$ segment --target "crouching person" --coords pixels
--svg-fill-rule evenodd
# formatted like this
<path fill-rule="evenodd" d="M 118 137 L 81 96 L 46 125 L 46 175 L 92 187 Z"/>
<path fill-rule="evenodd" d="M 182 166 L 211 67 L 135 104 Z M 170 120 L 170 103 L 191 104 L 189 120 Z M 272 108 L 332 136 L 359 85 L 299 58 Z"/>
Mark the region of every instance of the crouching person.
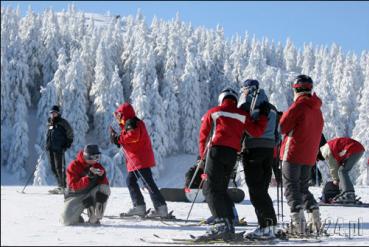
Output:
<path fill-rule="evenodd" d="M 110 192 L 109 182 L 106 176 L 106 172 L 103 166 L 99 162 L 101 155 L 98 145 L 91 144 L 84 146 L 84 150 L 79 151 L 75 160 L 70 163 L 67 169 L 67 187 L 64 194 L 65 198 L 65 203 L 61 219 L 62 224 L 67 225 L 71 225 L 85 222 L 81 215 L 85 208 L 87 209 L 88 217 L 88 223 L 95 224 L 100 224 L 100 220 L 102 219 Z"/>

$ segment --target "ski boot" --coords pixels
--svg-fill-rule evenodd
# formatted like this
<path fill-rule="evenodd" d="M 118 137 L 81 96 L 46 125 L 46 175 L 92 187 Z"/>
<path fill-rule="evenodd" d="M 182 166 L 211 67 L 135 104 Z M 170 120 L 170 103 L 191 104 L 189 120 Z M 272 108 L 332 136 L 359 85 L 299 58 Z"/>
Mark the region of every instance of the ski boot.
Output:
<path fill-rule="evenodd" d="M 135 206 L 132 208 L 128 210 L 129 211 L 125 213 L 121 213 L 120 215 L 121 217 L 130 216 L 137 216 L 144 217 L 146 214 L 146 206 L 145 204 L 143 205 L 139 205 Z"/>
<path fill-rule="evenodd" d="M 196 238 L 195 242 L 203 242 L 215 240 L 221 240 L 225 241 L 225 242 L 234 240 L 235 236 L 235 228 L 233 223 L 230 219 L 226 218 L 218 218 L 214 221 L 214 225 L 210 226 L 207 230 L 205 235 L 200 236 Z"/>
<path fill-rule="evenodd" d="M 47 191 L 51 194 L 64 194 L 64 188 L 62 187 L 55 187 L 57 188 Z"/>
<path fill-rule="evenodd" d="M 246 233 L 243 237 L 249 239 L 254 240 L 252 239 L 261 240 L 268 240 L 276 238 L 275 234 L 275 230 L 276 226 L 260 227 L 259 225 L 259 227 L 254 230 L 254 231 Z"/>
<path fill-rule="evenodd" d="M 168 212 L 168 209 L 166 204 L 165 204 L 163 205 L 162 205 L 157 208 L 154 209 L 156 210 L 151 210 L 149 214 L 148 213 L 147 217 L 155 217 L 166 218 L 170 216 Z"/>
<path fill-rule="evenodd" d="M 87 210 L 87 211 L 89 218 L 88 223 L 95 225 L 100 225 L 100 220 L 97 216 L 95 212 L 95 208 L 94 206 L 90 206 Z"/>
<path fill-rule="evenodd" d="M 288 230 L 288 234 L 292 236 L 302 236 L 306 234 L 306 220 L 305 218 L 303 209 L 302 208 L 297 212 L 293 212 L 291 215 L 291 222 L 290 226 Z"/>
<path fill-rule="evenodd" d="M 319 208 L 317 206 L 315 207 L 314 207 L 307 212 L 308 217 L 307 228 L 307 230 L 308 228 L 310 233 L 315 233 L 319 235 L 320 235 L 322 229 L 322 225 L 321 220 Z"/>

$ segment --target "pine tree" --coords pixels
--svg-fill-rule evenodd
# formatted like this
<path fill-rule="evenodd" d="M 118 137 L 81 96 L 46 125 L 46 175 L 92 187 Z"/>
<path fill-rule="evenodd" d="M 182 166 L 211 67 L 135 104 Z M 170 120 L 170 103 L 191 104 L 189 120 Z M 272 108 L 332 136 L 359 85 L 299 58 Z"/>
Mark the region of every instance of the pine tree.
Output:
<path fill-rule="evenodd" d="M 181 116 L 182 130 L 181 137 L 183 145 L 183 151 L 191 153 L 195 153 L 198 151 L 198 147 L 197 143 L 200 123 L 200 118 L 201 118 L 199 109 L 200 103 L 200 90 L 198 70 L 198 60 L 196 48 L 196 40 L 192 36 L 187 43 L 186 52 L 186 61 L 185 70 L 183 75 L 181 79 L 181 89 L 179 97 Z"/>

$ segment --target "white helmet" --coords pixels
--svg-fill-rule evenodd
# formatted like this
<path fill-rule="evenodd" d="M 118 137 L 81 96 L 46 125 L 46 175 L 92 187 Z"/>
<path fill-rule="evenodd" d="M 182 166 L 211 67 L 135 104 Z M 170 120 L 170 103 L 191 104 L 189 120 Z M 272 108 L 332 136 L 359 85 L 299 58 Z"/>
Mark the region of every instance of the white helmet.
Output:
<path fill-rule="evenodd" d="M 226 87 L 226 88 L 222 90 L 223 91 L 219 94 L 218 101 L 218 105 L 221 105 L 224 99 L 225 98 L 230 96 L 234 98 L 237 104 L 238 99 L 238 95 L 236 91 L 229 87 Z"/>

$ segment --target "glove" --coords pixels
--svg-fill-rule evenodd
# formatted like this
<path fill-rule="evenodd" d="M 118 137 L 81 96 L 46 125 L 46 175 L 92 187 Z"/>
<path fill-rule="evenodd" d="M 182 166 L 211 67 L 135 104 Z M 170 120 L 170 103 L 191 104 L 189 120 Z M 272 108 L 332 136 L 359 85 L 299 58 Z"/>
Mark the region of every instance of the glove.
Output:
<path fill-rule="evenodd" d="M 124 129 L 125 127 L 125 131 L 129 131 L 135 129 L 137 126 L 137 119 L 135 118 L 131 118 L 133 119 L 128 119 L 125 124 Z"/>
<path fill-rule="evenodd" d="M 90 167 L 90 171 L 91 173 L 101 177 L 104 173 L 104 170 L 98 168 L 92 167 Z"/>
<path fill-rule="evenodd" d="M 119 149 L 120 146 L 118 142 L 119 137 L 118 136 L 114 129 L 111 127 L 109 128 L 110 134 L 110 139 L 111 143 L 112 143 L 118 146 Z"/>
<path fill-rule="evenodd" d="M 270 106 L 268 102 L 264 101 L 264 102 L 260 104 L 259 109 L 259 114 L 261 115 L 268 116 L 270 111 Z"/>
<path fill-rule="evenodd" d="M 98 175 L 94 173 L 90 170 L 89 171 L 87 175 L 91 182 L 94 182 L 98 179 Z"/>

